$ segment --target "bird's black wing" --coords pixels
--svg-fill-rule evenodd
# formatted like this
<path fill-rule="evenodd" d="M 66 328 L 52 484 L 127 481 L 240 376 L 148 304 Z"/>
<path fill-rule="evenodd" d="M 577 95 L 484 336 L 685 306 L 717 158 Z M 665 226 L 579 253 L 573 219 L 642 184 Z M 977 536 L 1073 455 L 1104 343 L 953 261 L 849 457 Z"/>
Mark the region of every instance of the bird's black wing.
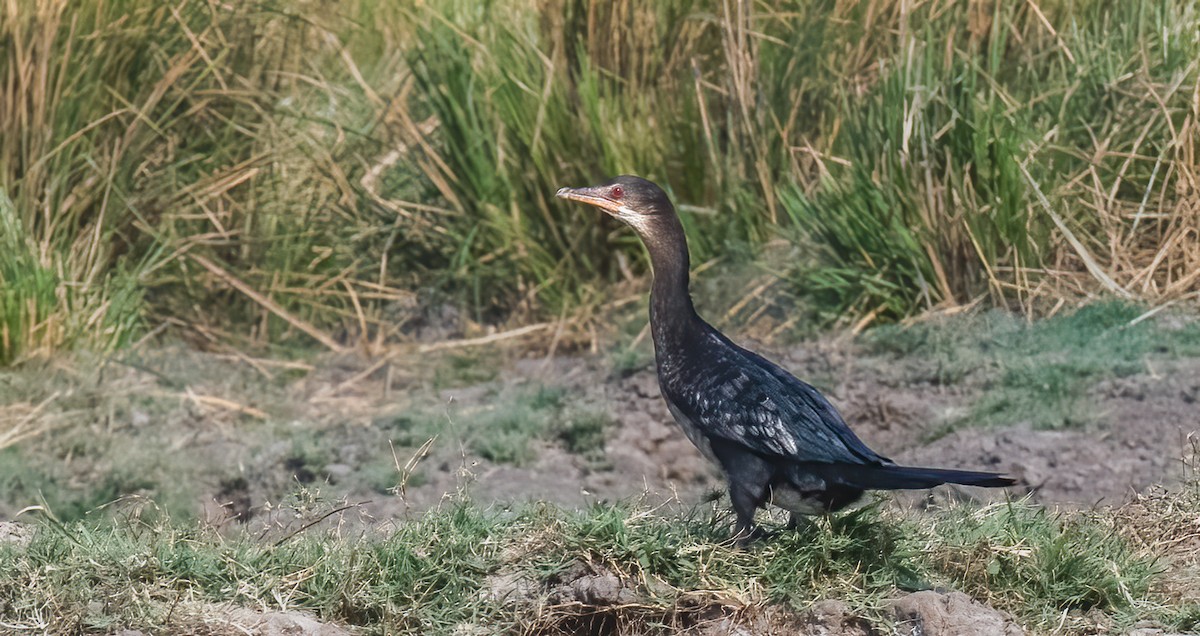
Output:
<path fill-rule="evenodd" d="M 851 431 L 835 408 L 815 389 L 764 358 L 735 345 L 714 330 L 709 330 L 703 343 L 689 361 L 666 370 L 662 382 L 664 395 L 672 407 L 708 436 L 736 443 L 762 455 L 797 462 L 868 464 L 891 464 L 890 460 L 872 451 Z"/>

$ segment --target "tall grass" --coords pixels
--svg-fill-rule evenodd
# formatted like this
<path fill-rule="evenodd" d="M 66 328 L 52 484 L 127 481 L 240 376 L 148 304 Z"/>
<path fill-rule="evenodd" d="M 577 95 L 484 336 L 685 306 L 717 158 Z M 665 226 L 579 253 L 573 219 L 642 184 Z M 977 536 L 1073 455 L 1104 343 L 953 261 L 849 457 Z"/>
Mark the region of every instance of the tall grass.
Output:
<path fill-rule="evenodd" d="M 901 317 L 920 307 L 967 302 L 990 289 L 995 299 L 1004 303 L 1007 289 L 1020 288 L 1020 279 L 996 273 L 1003 266 L 1016 273 L 1036 263 L 1047 248 L 1049 220 L 1033 213 L 1016 164 L 1025 159 L 1021 150 L 1032 132 L 1020 111 L 1009 113 L 1005 91 L 996 81 L 1009 42 L 1004 26 L 1021 26 L 1010 4 L 996 3 L 996 15 L 978 15 L 979 5 L 958 2 L 941 12 L 928 5 L 896 18 L 905 37 L 896 38 L 894 55 L 879 62 L 879 77 L 868 95 L 843 101 L 841 133 L 827 147 L 846 164 L 831 166 L 816 187 L 803 192 L 798 185 L 785 194 L 784 205 L 798 229 L 816 234 L 823 264 L 800 272 L 801 284 L 818 295 L 828 295 L 829 306 Z"/>
<path fill-rule="evenodd" d="M 459 262 L 463 282 L 503 277 L 489 286 L 500 298 L 553 307 L 580 301 L 585 282 L 612 271 L 593 220 L 546 203 L 556 185 L 632 170 L 665 182 L 683 204 L 694 251 L 703 260 L 726 251 L 729 241 L 757 244 L 781 231 L 809 252 L 794 269 L 795 282 L 834 312 L 899 317 L 927 308 L 980 301 L 1033 309 L 1042 303 L 1101 292 L 1159 302 L 1195 293 L 1194 122 L 1185 88 L 1196 84 L 1195 9 L 1184 3 L 1161 3 L 1150 9 L 1129 4 L 905 3 L 872 1 L 813 3 L 676 2 L 638 9 L 623 1 L 579 6 L 561 2 L 507 2 L 469 10 L 450 1 L 410 15 L 421 34 L 413 63 L 419 89 L 438 117 L 443 161 L 430 162 L 469 218 Z M 1159 111 L 1140 128 L 1123 123 L 1150 109 Z M 531 5 L 564 21 L 528 17 Z M 1142 148 L 1157 146 L 1153 163 Z M 1161 89 L 1129 91 L 1128 84 Z"/>
<path fill-rule="evenodd" d="M 563 302 L 555 287 L 578 290 L 578 280 L 592 280 L 604 252 L 591 252 L 594 229 L 580 229 L 579 242 L 555 234 L 576 224 L 573 211 L 544 210 L 547 194 L 579 172 L 612 173 L 631 169 L 666 182 L 685 206 L 694 249 L 703 260 L 723 251 L 728 240 L 757 244 L 781 230 L 811 252 L 795 271 L 797 283 L 835 311 L 898 317 L 926 308 L 980 301 L 1033 308 L 1043 301 L 1102 292 L 1160 302 L 1196 293 L 1194 115 L 1187 91 L 1196 85 L 1196 10 L 1186 3 L 1126 4 L 825 2 L 760 4 L 729 2 L 676 3 L 640 10 L 622 2 L 590 4 L 585 22 L 562 2 L 506 2 L 471 11 L 443 2 L 413 20 L 433 26 L 440 65 L 418 64 L 421 85 L 444 127 L 449 185 L 494 243 L 472 243 L 468 268 L 510 262 L 525 289 L 532 278 L 541 301 Z M 531 6 L 565 22 L 513 17 Z M 546 140 L 555 140 L 559 162 L 548 165 L 542 157 Z M 537 184 L 536 193 L 524 195 L 512 183 Z M 622 55 L 593 56 L 623 42 Z M 542 248 L 526 259 L 530 240 Z"/>
<path fill-rule="evenodd" d="M 383 253 L 396 241 L 398 213 L 368 198 L 373 182 L 350 183 L 368 174 L 387 136 L 372 133 L 379 113 L 377 89 L 352 79 L 361 74 L 334 30 L 353 26 L 346 16 L 323 17 L 307 4 L 230 5 L 194 0 L 173 6 L 131 0 L 90 5 L 62 1 L 5 4 L 0 65 L 5 74 L 0 141 L 0 183 L 12 199 L 5 212 L 7 241 L 20 241 L 26 249 L 6 252 L 6 272 L 39 272 L 28 281 L 5 280 L 5 312 L 10 333 L 2 358 L 9 360 L 66 344 L 80 336 L 93 347 L 119 344 L 144 327 L 163 322 L 196 327 L 204 334 L 233 325 L 262 341 L 283 336 L 297 324 L 353 324 L 361 332 L 379 333 L 379 307 L 408 301 L 409 294 L 393 282 L 407 273 L 387 265 Z M 260 297 L 244 296 L 218 272 L 231 274 Z M 383 34 L 371 30 L 357 44 L 363 49 Z M 401 175 L 388 185 L 403 191 L 412 181 Z M 57 326 L 82 320 L 91 332 Z"/>
<path fill-rule="evenodd" d="M 693 118 L 694 102 L 689 96 L 689 61 L 712 44 L 708 25 L 691 15 L 701 4 L 692 0 L 645 4 L 552 1 L 536 3 L 538 11 L 521 2 L 479 3 L 450 1 L 426 5 L 409 13 L 416 35 L 408 57 L 416 83 L 415 103 L 428 107 L 439 123 L 424 149 L 429 179 L 438 185 L 462 218 L 451 228 L 460 249 L 452 265 L 455 285 L 465 287 L 480 308 L 557 309 L 587 300 L 597 275 L 611 276 L 617 272 L 604 236 L 613 227 L 601 221 L 593 211 L 561 206 L 552 195 L 562 184 L 587 182 L 607 173 L 638 172 L 669 182 L 676 168 L 703 183 L 700 124 Z"/>
<path fill-rule="evenodd" d="M 679 202 L 698 263 L 784 237 L 798 248 L 789 277 L 832 314 L 895 318 L 929 308 L 977 301 L 1035 309 L 1044 303 L 1102 293 L 1165 303 L 1200 291 L 1196 140 L 1200 9 L 1180 0 L 1153 3 L 828 0 L 823 2 L 502 0 L 485 4 L 453 0 L 399 4 L 360 0 L 330 6 L 299 0 L 245 4 L 190 0 L 170 6 L 139 0 L 92 3 L 14 0 L 0 13 L 0 187 L 5 193 L 1 362 L 80 342 L 108 349 L 159 323 L 184 326 L 210 341 L 233 334 L 265 343 L 313 337 L 328 346 L 394 339 L 427 303 L 457 302 L 478 322 L 560 315 L 604 298 L 604 284 L 646 267 L 640 245 L 606 218 L 552 199 L 556 188 L 631 171 L 662 182 Z"/>
<path fill-rule="evenodd" d="M 0 91 L 0 306 L 0 365 L 33 352 L 52 350 L 82 339 L 103 349 L 126 342 L 136 321 L 141 293 L 124 263 L 117 263 L 115 256 L 128 248 L 124 231 L 133 219 L 121 201 L 120 177 L 137 166 L 128 156 L 135 153 L 149 126 L 135 115 L 147 102 L 132 103 L 132 85 L 149 62 L 145 34 L 164 13 L 148 11 L 118 28 L 117 21 L 127 8 L 120 2 L 68 11 L 67 3 L 8 2 L 0 28 L 0 60 L 5 80 Z M 152 249 L 129 259 L 133 262 L 152 261 L 156 255 Z M 140 93 L 153 100 L 152 86 L 145 86 Z M 87 59 L 88 66 L 70 63 Z"/>
<path fill-rule="evenodd" d="M 1171 262 L 1195 259 L 1195 245 L 1164 242 L 1166 228 L 1194 227 L 1194 158 L 1150 159 L 1143 147 L 1186 148 L 1194 144 L 1194 116 L 1187 116 L 1188 99 L 1170 88 L 1156 96 L 1157 76 L 1196 86 L 1195 44 L 1178 29 L 1197 22 L 1194 7 L 1161 2 L 1154 13 L 1142 5 L 1098 3 L 1038 7 L 1033 3 L 993 3 L 989 13 L 980 13 L 982 2 L 915 5 L 909 14 L 897 15 L 891 32 L 900 34 L 878 64 L 878 75 L 865 95 L 845 97 L 843 132 L 826 146 L 843 164 L 831 164 L 820 185 L 788 197 L 786 206 L 801 230 L 817 233 L 822 265 L 801 272 L 801 283 L 831 297 L 834 306 L 901 316 L 923 307 L 971 302 L 986 292 L 995 303 L 1029 303 L 1030 297 L 1056 299 L 1099 291 L 1154 301 L 1180 297 L 1194 280 L 1179 285 L 1187 267 L 1172 270 Z M 1161 211 L 1150 228 L 1130 210 L 1149 202 Z M 1160 173 L 1157 192 L 1151 178 L 1156 159 L 1173 166 Z M 1155 253 L 1133 249 L 1136 233 Z M 1155 288 L 1147 283 L 1156 277 L 1176 282 Z M 1082 239 L 1078 247 L 1063 239 L 1066 233 Z M 1047 195 L 1051 208 L 1043 208 L 1039 194 Z M 1192 58 L 1177 54 L 1179 48 L 1189 48 Z"/>

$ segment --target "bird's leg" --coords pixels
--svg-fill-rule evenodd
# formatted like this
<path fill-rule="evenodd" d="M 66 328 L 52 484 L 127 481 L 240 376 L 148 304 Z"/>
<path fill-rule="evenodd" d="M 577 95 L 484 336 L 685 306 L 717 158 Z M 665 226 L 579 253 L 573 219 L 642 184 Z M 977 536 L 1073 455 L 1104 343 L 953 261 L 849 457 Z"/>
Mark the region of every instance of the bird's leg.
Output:
<path fill-rule="evenodd" d="M 735 539 L 742 545 L 765 535 L 753 522 L 755 512 L 765 501 L 774 468 L 763 458 L 737 444 L 726 442 L 713 442 L 712 449 L 725 471 L 728 479 L 731 500 L 737 521 Z"/>
<path fill-rule="evenodd" d="M 730 488 L 731 501 L 737 518 L 735 531 L 733 539 L 741 546 L 745 546 L 752 542 L 765 537 L 766 533 L 754 523 L 754 516 L 762 500 L 762 495 L 754 493 L 752 489 L 743 484 L 736 483 L 731 481 Z"/>

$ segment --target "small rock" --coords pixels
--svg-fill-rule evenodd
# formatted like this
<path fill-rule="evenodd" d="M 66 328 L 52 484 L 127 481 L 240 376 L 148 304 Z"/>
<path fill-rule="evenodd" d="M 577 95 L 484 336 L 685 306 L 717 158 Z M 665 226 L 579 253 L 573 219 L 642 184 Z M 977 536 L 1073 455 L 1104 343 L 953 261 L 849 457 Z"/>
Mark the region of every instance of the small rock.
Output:
<path fill-rule="evenodd" d="M 843 601 L 832 599 L 827 599 L 816 602 L 809 611 L 810 616 L 815 620 L 821 622 L 826 622 L 830 620 L 841 621 L 843 618 L 852 614 L 848 604 Z"/>
<path fill-rule="evenodd" d="M 625 586 L 620 578 L 608 571 L 602 569 L 596 572 L 587 571 L 588 566 L 578 563 L 570 567 L 559 577 L 561 582 L 550 591 L 551 600 L 558 603 L 577 602 L 588 605 L 607 606 L 630 603 L 637 599 L 637 594 L 631 589 Z"/>
<path fill-rule="evenodd" d="M 514 571 L 498 573 L 487 578 L 480 592 L 480 597 L 500 604 L 509 602 L 518 603 L 532 602 L 538 592 L 538 584 L 524 573 Z"/>
<path fill-rule="evenodd" d="M 735 618 L 724 616 L 714 620 L 703 622 L 689 633 L 690 636 L 754 636 L 755 632 L 751 631 L 750 627 L 739 623 Z"/>
<path fill-rule="evenodd" d="M 934 591 L 922 591 L 905 596 L 895 601 L 892 606 L 898 622 L 897 633 L 907 636 L 958 636 L 964 634 L 972 634 L 976 636 L 1013 636 L 1024 635 L 1025 631 L 1006 614 L 985 605 L 960 592 L 941 593 Z"/>
<path fill-rule="evenodd" d="M 616 575 L 609 573 L 602 573 L 579 578 L 572 582 L 571 587 L 575 593 L 575 598 L 583 603 L 599 605 L 614 605 L 632 602 L 635 598 L 635 594 L 630 590 L 624 587 L 621 581 Z"/>

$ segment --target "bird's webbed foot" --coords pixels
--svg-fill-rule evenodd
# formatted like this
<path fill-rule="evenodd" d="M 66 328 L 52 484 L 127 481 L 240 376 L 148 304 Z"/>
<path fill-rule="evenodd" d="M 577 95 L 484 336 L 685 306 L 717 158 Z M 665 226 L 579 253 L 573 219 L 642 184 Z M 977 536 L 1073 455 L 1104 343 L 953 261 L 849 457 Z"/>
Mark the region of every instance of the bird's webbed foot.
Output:
<path fill-rule="evenodd" d="M 797 532 L 802 530 L 806 530 L 813 527 L 814 523 L 810 515 L 803 514 L 795 512 L 790 512 L 788 522 L 786 526 L 787 531 L 792 532 Z"/>

